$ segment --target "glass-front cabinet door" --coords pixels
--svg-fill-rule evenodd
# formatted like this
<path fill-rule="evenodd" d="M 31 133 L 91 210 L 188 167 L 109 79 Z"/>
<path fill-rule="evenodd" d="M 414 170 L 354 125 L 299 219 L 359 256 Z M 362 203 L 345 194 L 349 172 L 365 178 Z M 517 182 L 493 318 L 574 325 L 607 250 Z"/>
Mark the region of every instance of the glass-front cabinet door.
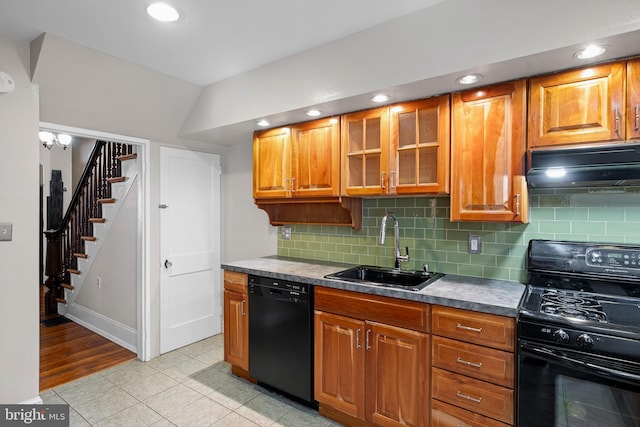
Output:
<path fill-rule="evenodd" d="M 389 141 L 389 111 L 387 107 L 374 109 L 348 114 L 342 116 L 342 157 L 343 161 L 342 172 L 342 190 L 344 195 L 351 196 L 367 196 L 385 194 L 388 185 L 387 180 Z"/>
<path fill-rule="evenodd" d="M 450 113 L 450 106 L 449 95 L 440 97 L 395 105 L 390 108 L 392 163 L 389 179 L 389 191 L 398 194 L 437 193 L 449 193 Z"/>

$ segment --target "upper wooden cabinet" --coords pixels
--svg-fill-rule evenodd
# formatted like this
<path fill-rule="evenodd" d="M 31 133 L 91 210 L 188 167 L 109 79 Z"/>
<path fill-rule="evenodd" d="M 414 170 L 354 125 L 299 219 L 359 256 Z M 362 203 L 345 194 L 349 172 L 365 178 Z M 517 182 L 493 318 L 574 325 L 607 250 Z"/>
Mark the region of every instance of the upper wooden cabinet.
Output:
<path fill-rule="evenodd" d="M 627 62 L 627 110 L 626 133 L 626 138 L 629 140 L 636 140 L 640 139 L 640 57 Z"/>
<path fill-rule="evenodd" d="M 331 197 L 340 195 L 340 145 L 339 120 L 335 118 L 326 118 L 289 127 L 278 128 L 256 133 L 254 137 L 254 199 L 305 197 Z"/>
<path fill-rule="evenodd" d="M 451 200 L 451 221 L 476 221 L 527 222 L 528 198 L 524 170 L 526 114 L 526 81 L 522 80 L 453 94 L 452 99 L 453 121 L 452 135 Z"/>
<path fill-rule="evenodd" d="M 439 97 L 395 105 L 390 108 L 391 140 L 391 149 L 392 155 L 389 176 L 389 192 L 400 194 L 449 193 L 450 147 L 450 97 L 447 95 Z"/>
<path fill-rule="evenodd" d="M 364 196 L 406 194 L 448 193 L 449 187 L 450 117 L 450 106 L 449 95 L 404 103 L 348 114 L 342 116 L 342 155 L 343 161 L 342 182 L 343 194 L 351 196 Z"/>
<path fill-rule="evenodd" d="M 386 194 L 389 153 L 389 111 L 388 107 L 374 109 L 343 115 L 341 124 L 342 140 L 341 138 L 343 163 L 342 176 L 342 191 L 345 196 L 368 196 Z"/>
<path fill-rule="evenodd" d="M 253 195 L 255 199 L 278 197 L 276 198 L 288 197 L 290 193 L 291 163 L 291 128 L 285 127 L 255 133 L 254 137 L 253 154 Z"/>
<path fill-rule="evenodd" d="M 625 62 L 616 62 L 577 70 L 548 75 L 530 79 L 529 122 L 528 145 L 532 148 L 625 140 Z"/>

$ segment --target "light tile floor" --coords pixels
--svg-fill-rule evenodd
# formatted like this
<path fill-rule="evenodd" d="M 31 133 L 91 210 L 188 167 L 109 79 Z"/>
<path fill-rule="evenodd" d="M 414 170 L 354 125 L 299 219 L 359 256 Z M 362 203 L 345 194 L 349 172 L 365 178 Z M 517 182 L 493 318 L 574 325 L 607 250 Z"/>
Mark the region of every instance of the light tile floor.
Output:
<path fill-rule="evenodd" d="M 136 360 L 77 380 L 49 390 L 40 394 L 45 404 L 66 403 L 70 405 L 70 426 L 118 427 L 139 426 L 177 426 L 196 427 L 200 426 L 233 427 L 279 426 L 288 427 L 334 427 L 338 425 L 313 410 L 230 374 L 230 364 L 223 361 L 223 335 L 218 335 L 165 354 L 148 362 Z"/>

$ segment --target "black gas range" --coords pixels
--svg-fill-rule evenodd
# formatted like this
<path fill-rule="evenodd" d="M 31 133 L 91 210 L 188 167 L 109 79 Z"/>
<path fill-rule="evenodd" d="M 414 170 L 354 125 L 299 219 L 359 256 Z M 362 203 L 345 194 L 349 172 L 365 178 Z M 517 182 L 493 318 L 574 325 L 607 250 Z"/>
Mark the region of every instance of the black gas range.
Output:
<path fill-rule="evenodd" d="M 530 240 L 527 258 L 528 285 L 518 317 L 518 425 L 581 426 L 596 425 L 619 426 L 640 426 L 640 246 L 581 242 Z"/>

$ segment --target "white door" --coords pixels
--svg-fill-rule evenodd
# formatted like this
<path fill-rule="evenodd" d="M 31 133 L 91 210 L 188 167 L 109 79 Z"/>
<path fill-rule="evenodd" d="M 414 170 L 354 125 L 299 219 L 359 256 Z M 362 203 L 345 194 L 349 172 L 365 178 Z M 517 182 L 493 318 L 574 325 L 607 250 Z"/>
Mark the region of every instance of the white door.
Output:
<path fill-rule="evenodd" d="M 160 212 L 161 232 L 160 341 L 160 352 L 165 353 L 221 332 L 220 241 L 220 159 L 218 155 L 161 147 Z"/>

